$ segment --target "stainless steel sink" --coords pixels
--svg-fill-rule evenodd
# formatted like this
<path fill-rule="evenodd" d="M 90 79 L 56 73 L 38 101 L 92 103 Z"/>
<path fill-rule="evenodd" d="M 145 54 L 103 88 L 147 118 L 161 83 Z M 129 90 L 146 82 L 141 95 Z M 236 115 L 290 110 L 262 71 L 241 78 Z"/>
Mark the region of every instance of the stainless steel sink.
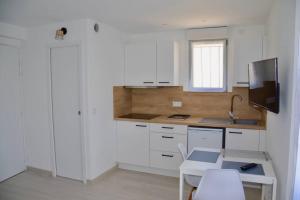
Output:
<path fill-rule="evenodd" d="M 230 124 L 233 122 L 229 119 L 223 118 L 202 118 L 200 122 L 201 123 L 217 124 Z"/>
<path fill-rule="evenodd" d="M 258 123 L 258 121 L 257 120 L 249 119 L 237 119 L 233 120 L 225 118 L 202 118 L 200 122 L 201 123 L 218 124 L 229 124 L 246 125 L 257 125 Z"/>

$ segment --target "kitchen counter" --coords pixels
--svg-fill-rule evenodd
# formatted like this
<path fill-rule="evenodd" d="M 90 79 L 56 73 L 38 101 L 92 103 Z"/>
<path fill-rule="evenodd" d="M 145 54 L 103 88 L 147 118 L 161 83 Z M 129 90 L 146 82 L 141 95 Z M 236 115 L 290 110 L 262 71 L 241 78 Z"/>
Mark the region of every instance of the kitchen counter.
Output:
<path fill-rule="evenodd" d="M 159 115 L 159 116 L 152 119 L 147 120 L 143 119 L 136 119 L 120 117 L 116 117 L 113 119 L 120 121 L 130 121 L 139 122 L 152 123 L 171 124 L 186 125 L 191 126 L 195 126 L 214 127 L 233 128 L 242 129 L 250 129 L 261 130 L 265 130 L 266 128 L 263 122 L 259 120 L 257 125 L 247 125 L 223 123 L 215 123 L 201 122 L 203 118 L 204 117 L 198 116 L 192 116 L 187 119 L 183 120 L 184 119 L 172 119 L 167 117 L 170 115 Z"/>

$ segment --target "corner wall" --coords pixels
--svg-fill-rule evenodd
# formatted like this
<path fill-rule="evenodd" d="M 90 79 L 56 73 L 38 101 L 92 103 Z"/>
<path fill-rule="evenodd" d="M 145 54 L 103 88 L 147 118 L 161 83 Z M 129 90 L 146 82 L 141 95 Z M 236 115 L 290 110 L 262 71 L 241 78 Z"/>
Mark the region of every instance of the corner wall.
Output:
<path fill-rule="evenodd" d="M 279 57 L 279 71 L 280 93 L 280 114 L 274 114 L 268 111 L 267 124 L 267 149 L 271 156 L 277 177 L 278 181 L 277 200 L 288 200 L 289 198 L 288 178 L 289 174 L 289 157 L 291 130 L 291 124 L 292 102 L 293 92 L 294 84 L 293 86 L 294 50 L 294 41 L 295 19 L 295 0 L 275 0 L 270 13 L 267 23 L 267 34 L 268 40 L 267 57 Z"/>
<path fill-rule="evenodd" d="M 92 20 L 88 20 L 87 27 L 87 86 L 88 108 L 88 142 L 89 168 L 88 179 L 93 179 L 116 165 L 116 140 L 115 123 L 113 119 L 113 85 L 123 85 L 123 61 L 124 51 L 120 32 L 113 28 L 104 24 Z M 99 23 L 99 31 L 97 34 L 93 28 L 95 23 Z"/>

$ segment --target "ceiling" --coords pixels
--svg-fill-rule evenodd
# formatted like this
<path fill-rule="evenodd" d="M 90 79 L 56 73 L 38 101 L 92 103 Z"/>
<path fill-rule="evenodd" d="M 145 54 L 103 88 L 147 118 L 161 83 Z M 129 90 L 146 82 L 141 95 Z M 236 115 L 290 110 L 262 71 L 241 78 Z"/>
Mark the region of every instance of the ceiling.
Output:
<path fill-rule="evenodd" d="M 246 24 L 263 23 L 268 15 L 273 0 L 0 0 L 0 21 L 25 27 L 39 26 L 44 24 L 83 18 L 91 18 L 113 26 L 125 32 L 137 33 L 176 29 L 189 28 L 218 26 Z"/>

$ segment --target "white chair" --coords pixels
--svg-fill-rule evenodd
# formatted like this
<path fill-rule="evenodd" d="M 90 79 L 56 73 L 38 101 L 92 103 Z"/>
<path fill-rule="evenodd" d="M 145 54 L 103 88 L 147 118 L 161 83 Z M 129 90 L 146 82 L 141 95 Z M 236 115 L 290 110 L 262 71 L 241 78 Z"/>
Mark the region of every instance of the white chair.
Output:
<path fill-rule="evenodd" d="M 193 199 L 192 198 L 192 195 L 193 191 L 197 188 L 200 182 L 201 178 L 201 177 L 198 176 L 186 175 L 184 177 L 186 183 L 193 187 L 189 195 L 189 200 Z M 186 148 L 183 144 L 179 143 L 178 146 L 178 148 L 181 154 L 183 161 L 187 159 L 187 153 Z"/>
<path fill-rule="evenodd" d="M 244 189 L 241 181 L 239 172 L 237 170 L 229 169 L 213 169 L 211 170 L 207 170 L 202 178 L 200 183 L 197 189 L 193 194 L 193 200 L 245 200 Z"/>

